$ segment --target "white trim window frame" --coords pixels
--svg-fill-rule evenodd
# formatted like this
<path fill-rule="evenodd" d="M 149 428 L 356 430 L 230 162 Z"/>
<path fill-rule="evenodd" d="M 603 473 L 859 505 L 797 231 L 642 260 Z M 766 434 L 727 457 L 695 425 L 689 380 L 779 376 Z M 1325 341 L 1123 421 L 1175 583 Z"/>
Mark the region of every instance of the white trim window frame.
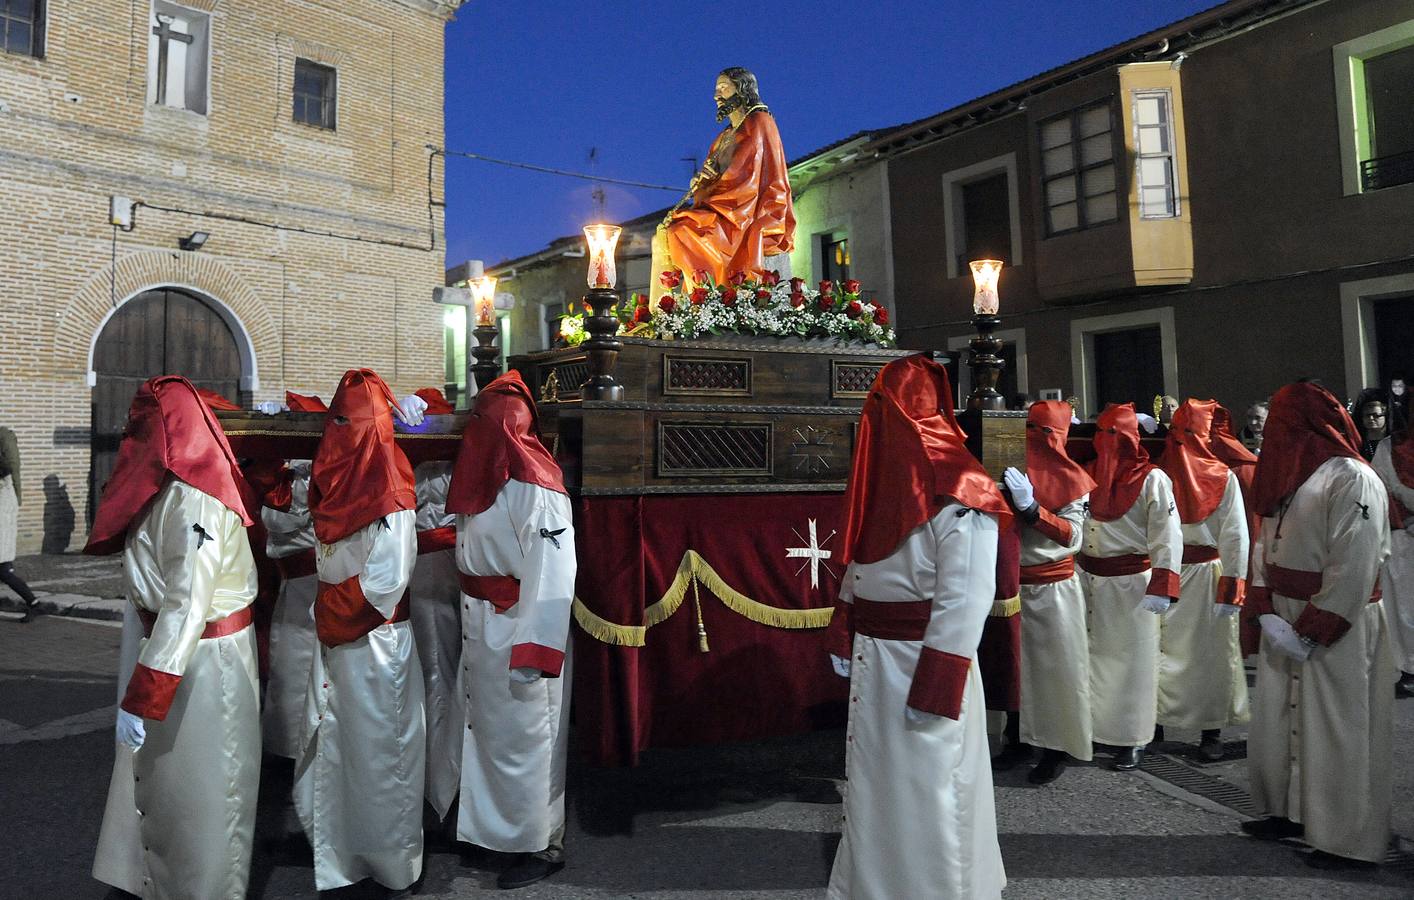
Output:
<path fill-rule="evenodd" d="M 1101 333 L 1134 329 L 1158 325 L 1160 332 L 1164 393 L 1179 398 L 1178 364 L 1174 312 L 1172 306 L 1104 316 L 1072 319 L 1071 324 L 1071 356 L 1073 385 L 1078 402 L 1078 415 L 1082 420 L 1099 411 L 1096 392 L 1094 335 Z"/>
<path fill-rule="evenodd" d="M 1406 21 L 1336 45 L 1332 47 L 1343 194 L 1349 196 L 1363 193 L 1362 165 L 1370 156 L 1371 152 L 1364 64 L 1368 60 L 1414 45 L 1414 18 Z"/>
<path fill-rule="evenodd" d="M 1172 93 L 1167 89 L 1145 89 L 1132 91 L 1134 131 L 1133 137 L 1136 160 L 1135 172 L 1140 219 L 1159 219 L 1174 218 L 1180 215 L 1173 132 Z"/>
<path fill-rule="evenodd" d="M 944 173 L 942 177 L 944 208 L 945 265 L 948 279 L 971 274 L 959 269 L 956 260 L 966 245 L 966 228 L 962 190 L 966 185 L 998 174 L 1005 174 L 1007 179 L 1011 258 L 1007 262 L 1009 267 L 1022 266 L 1024 261 L 1020 216 L 1020 206 L 1016 154 L 1012 152 Z"/>
<path fill-rule="evenodd" d="M 212 14 L 165 0 L 153 0 L 148 21 L 146 46 L 148 63 L 146 101 L 148 105 L 184 111 L 203 116 L 209 115 L 210 93 Z M 166 82 L 163 86 L 165 96 L 158 97 L 160 39 L 152 31 L 162 23 L 158 16 L 169 18 L 173 31 L 190 39 L 169 41 L 166 62 Z M 174 91 L 179 94 L 178 102 L 173 102 Z M 174 76 L 180 74 L 180 82 L 174 81 Z"/>
<path fill-rule="evenodd" d="M 1375 323 L 1375 303 L 1381 300 L 1414 295 L 1414 272 L 1397 275 L 1343 282 L 1339 285 L 1342 325 L 1342 343 L 1347 397 L 1354 397 L 1363 389 L 1375 383 L 1379 370 Z"/>

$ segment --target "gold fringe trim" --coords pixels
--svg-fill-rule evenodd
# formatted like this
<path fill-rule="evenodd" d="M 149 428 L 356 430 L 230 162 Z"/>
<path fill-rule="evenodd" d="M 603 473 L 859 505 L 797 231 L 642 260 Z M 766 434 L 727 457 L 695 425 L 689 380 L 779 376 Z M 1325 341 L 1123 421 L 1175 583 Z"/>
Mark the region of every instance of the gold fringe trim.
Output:
<path fill-rule="evenodd" d="M 995 601 L 988 616 L 997 617 L 1011 617 L 1017 615 L 1021 610 L 1020 594 L 1007 599 Z"/>
<path fill-rule="evenodd" d="M 729 586 L 695 550 L 688 550 L 681 561 L 675 578 L 661 599 L 645 608 L 643 626 L 627 626 L 614 624 L 596 615 L 576 597 L 573 607 L 574 619 L 589 635 L 603 642 L 623 646 L 644 646 L 647 630 L 667 620 L 675 614 L 684 602 L 689 587 L 693 589 L 700 652 L 708 652 L 707 636 L 702 616 L 699 584 L 730 610 L 754 622 L 770 627 L 796 630 L 828 627 L 833 614 L 833 607 L 799 610 L 774 607 L 752 599 Z M 1015 600 L 1019 611 L 1019 596 Z"/>
<path fill-rule="evenodd" d="M 598 616 L 587 607 L 579 598 L 575 596 L 572 606 L 572 610 L 575 621 L 587 634 L 599 641 L 613 645 L 635 647 L 645 646 L 647 626 L 632 626 L 615 624 Z"/>

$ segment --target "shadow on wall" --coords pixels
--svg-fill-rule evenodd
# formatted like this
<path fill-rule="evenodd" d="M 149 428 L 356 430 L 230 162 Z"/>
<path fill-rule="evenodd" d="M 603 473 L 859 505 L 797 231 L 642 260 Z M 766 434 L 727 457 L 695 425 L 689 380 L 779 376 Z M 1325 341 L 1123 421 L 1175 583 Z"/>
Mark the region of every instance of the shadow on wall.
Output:
<path fill-rule="evenodd" d="M 45 476 L 42 483 L 44 499 L 42 552 L 46 554 L 62 553 L 67 550 L 75 528 L 75 511 L 70 500 L 67 486 L 53 473 Z"/>

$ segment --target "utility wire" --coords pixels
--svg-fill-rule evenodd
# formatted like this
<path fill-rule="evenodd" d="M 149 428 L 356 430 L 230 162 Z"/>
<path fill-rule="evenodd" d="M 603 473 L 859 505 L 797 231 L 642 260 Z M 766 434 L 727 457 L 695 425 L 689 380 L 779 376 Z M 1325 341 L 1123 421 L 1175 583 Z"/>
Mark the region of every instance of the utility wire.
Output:
<path fill-rule="evenodd" d="M 610 178 L 577 172 L 494 158 L 475 153 L 447 150 L 428 146 L 429 148 L 446 156 L 453 156 L 482 161 L 498 165 L 596 182 L 673 192 L 678 194 L 683 188 L 621 179 Z"/>
<path fill-rule="evenodd" d="M 142 201 L 135 201 L 132 208 L 134 212 L 141 207 L 158 211 L 224 221 L 228 221 L 276 230 L 344 240 L 426 252 L 436 247 L 431 246 L 353 234 L 348 234 L 262 221 L 234 214 L 167 207 Z"/>

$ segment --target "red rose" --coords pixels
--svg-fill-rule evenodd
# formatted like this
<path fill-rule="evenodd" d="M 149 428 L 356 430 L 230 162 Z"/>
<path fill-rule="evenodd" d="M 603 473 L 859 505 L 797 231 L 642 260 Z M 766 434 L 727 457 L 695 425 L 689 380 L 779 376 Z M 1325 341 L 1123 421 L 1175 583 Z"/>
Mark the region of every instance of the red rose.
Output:
<path fill-rule="evenodd" d="M 659 299 L 659 308 L 666 313 L 670 313 L 674 311 L 676 304 L 675 299 L 671 296 L 665 296 Z"/>
<path fill-rule="evenodd" d="M 728 281 L 734 286 L 741 286 L 747 279 L 746 274 L 740 271 L 738 271 L 731 274 Z"/>
<path fill-rule="evenodd" d="M 852 318 L 857 318 L 863 311 L 862 305 L 857 301 L 851 301 L 846 307 L 846 314 Z"/>
<path fill-rule="evenodd" d="M 756 291 L 755 296 L 758 303 L 759 304 L 763 305 L 771 299 L 771 292 L 769 289 L 761 288 Z"/>
<path fill-rule="evenodd" d="M 659 277 L 660 282 L 664 287 L 670 290 L 677 288 L 681 284 L 682 278 L 681 270 L 673 269 L 662 272 Z"/>
<path fill-rule="evenodd" d="M 708 290 L 704 287 L 697 287 L 692 292 L 690 296 L 690 300 L 693 305 L 700 305 L 704 303 L 708 296 Z"/>
<path fill-rule="evenodd" d="M 827 293 L 821 293 L 817 301 L 820 310 L 825 311 L 830 311 L 834 303 L 834 299 L 832 295 Z"/>
<path fill-rule="evenodd" d="M 790 303 L 793 308 L 800 308 L 804 306 L 806 299 L 803 293 L 797 292 L 793 292 L 790 296 Z"/>
<path fill-rule="evenodd" d="M 724 306 L 731 307 L 735 305 L 737 300 L 737 292 L 735 288 L 731 287 L 727 287 L 722 289 L 720 297 L 721 301 Z"/>
<path fill-rule="evenodd" d="M 851 279 L 844 282 L 843 289 L 845 293 L 852 294 L 858 294 L 860 289 L 860 282 L 857 280 Z"/>
<path fill-rule="evenodd" d="M 889 317 L 888 310 L 884 307 L 880 306 L 875 309 L 874 314 L 874 319 L 875 323 L 881 326 L 887 325 L 889 321 Z"/>
<path fill-rule="evenodd" d="M 834 290 L 834 285 L 832 281 L 826 280 L 819 281 L 819 290 L 821 294 L 832 294 Z"/>
<path fill-rule="evenodd" d="M 698 285 L 707 283 L 709 279 L 709 273 L 704 269 L 697 269 L 694 274 L 694 280 Z"/>
<path fill-rule="evenodd" d="M 644 323 L 651 321 L 651 313 L 649 309 L 646 305 L 636 307 L 633 320 L 635 324 Z"/>
<path fill-rule="evenodd" d="M 764 284 L 770 286 L 774 286 L 779 283 L 780 278 L 779 274 L 773 271 L 767 271 L 762 274 L 761 281 Z"/>
<path fill-rule="evenodd" d="M 790 279 L 791 289 L 792 293 L 802 293 L 805 285 L 805 279 L 798 277 L 794 277 Z"/>
<path fill-rule="evenodd" d="M 645 307 L 649 305 L 649 296 L 642 294 L 635 294 L 636 302 L 636 307 Z"/>

